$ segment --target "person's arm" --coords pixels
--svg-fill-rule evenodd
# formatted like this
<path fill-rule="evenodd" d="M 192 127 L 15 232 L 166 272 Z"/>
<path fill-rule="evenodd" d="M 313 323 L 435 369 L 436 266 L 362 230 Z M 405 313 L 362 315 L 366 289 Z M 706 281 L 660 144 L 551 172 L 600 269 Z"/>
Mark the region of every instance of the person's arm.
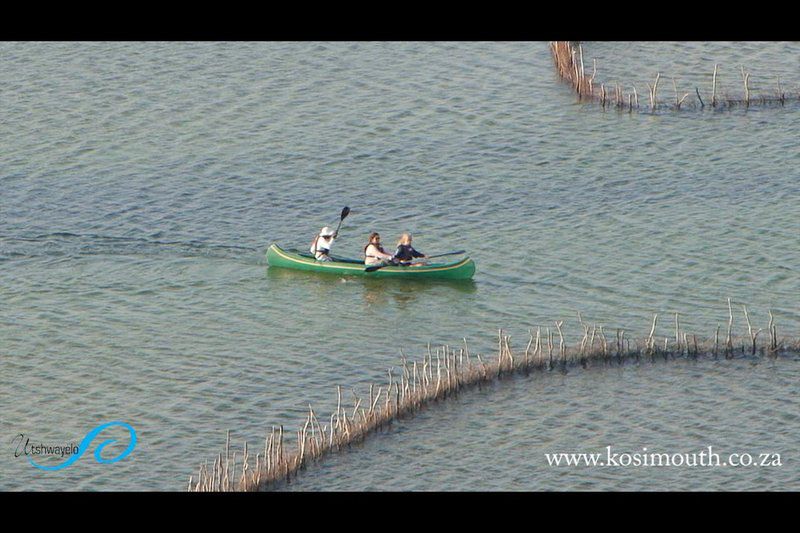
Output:
<path fill-rule="evenodd" d="M 383 252 L 381 252 L 374 244 L 370 244 L 367 249 L 367 253 L 364 255 L 370 255 L 379 259 L 383 259 L 387 260 L 392 259 L 393 255 Z"/>
<path fill-rule="evenodd" d="M 411 251 L 413 257 L 416 258 L 424 258 L 427 256 L 426 255 L 422 253 L 417 251 L 417 250 L 412 248 Z"/>

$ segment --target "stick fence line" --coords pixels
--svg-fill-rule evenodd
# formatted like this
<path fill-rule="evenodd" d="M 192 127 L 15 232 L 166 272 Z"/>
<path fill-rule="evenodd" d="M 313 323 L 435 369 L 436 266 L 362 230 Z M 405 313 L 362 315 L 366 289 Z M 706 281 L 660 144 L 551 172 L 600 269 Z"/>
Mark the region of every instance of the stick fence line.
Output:
<path fill-rule="evenodd" d="M 188 491 L 251 491 L 275 488 L 327 454 L 344 449 L 373 433 L 390 425 L 392 421 L 412 414 L 427 405 L 455 395 L 460 391 L 494 381 L 511 374 L 564 370 L 573 365 L 621 365 L 634 362 L 706 357 L 730 359 L 736 357 L 776 358 L 783 354 L 800 354 L 800 339 L 779 339 L 773 313 L 769 310 L 769 321 L 762 329 L 752 325 L 746 305 L 741 306 L 747 333 L 734 335 L 734 306 L 728 298 L 729 321 L 722 330 L 718 323 L 713 336 L 701 340 L 681 327 L 679 312 L 674 315 L 674 332 L 664 336 L 656 335 L 659 318 L 657 313 L 648 324 L 646 336 L 631 339 L 623 328 L 609 331 L 602 325 L 586 323 L 578 312 L 577 322 L 583 334 L 580 341 L 572 345 L 564 340 L 563 319 L 529 331 L 530 337 L 523 352 L 512 351 L 511 339 L 502 329 L 498 331 L 496 356 L 488 357 L 472 353 L 465 337 L 459 347 L 443 346 L 432 350 L 431 345 L 420 361 L 409 362 L 403 357 L 401 371 L 388 370 L 387 383 L 377 387 L 370 385 L 367 396 L 359 396 L 354 389 L 349 395 L 337 386 L 337 409 L 327 418 L 320 420 L 310 404 L 305 419 L 291 436 L 295 443 L 293 447 L 287 448 L 288 435 L 282 426 L 272 426 L 261 446 L 256 448 L 245 442 L 241 452 L 231 450 L 231 434 L 228 430 L 224 453 L 219 453 L 210 466 L 207 461 L 200 465 L 197 475 L 189 477 Z"/>

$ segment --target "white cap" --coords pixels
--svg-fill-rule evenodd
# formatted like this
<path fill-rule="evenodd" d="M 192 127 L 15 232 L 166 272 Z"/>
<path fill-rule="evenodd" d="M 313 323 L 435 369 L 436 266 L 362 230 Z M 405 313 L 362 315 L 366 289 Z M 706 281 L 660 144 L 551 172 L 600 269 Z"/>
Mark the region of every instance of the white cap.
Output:
<path fill-rule="evenodd" d="M 330 228 L 326 226 L 325 228 L 324 226 L 320 232 L 320 236 L 332 236 L 334 235 L 334 231 Z"/>

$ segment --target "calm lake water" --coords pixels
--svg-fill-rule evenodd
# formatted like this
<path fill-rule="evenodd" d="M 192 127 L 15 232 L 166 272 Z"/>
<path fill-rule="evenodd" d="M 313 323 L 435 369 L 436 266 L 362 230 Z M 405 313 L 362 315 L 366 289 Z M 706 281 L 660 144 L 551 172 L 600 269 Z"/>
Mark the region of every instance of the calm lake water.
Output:
<path fill-rule="evenodd" d="M 272 423 L 294 432 L 310 402 L 322 414 L 335 407 L 336 385 L 363 390 L 406 356 L 420 358 L 428 342 L 457 344 L 466 336 L 474 350 L 491 355 L 500 326 L 523 348 L 529 328 L 562 320 L 571 340 L 578 336 L 577 311 L 589 322 L 646 336 L 654 312 L 663 313 L 657 334 L 671 334 L 670 313 L 680 311 L 685 330 L 706 337 L 728 320 L 726 297 L 735 301 L 735 331 L 744 332 L 742 302 L 760 328 L 773 310 L 781 336 L 800 336 L 800 107 L 625 114 L 579 103 L 555 75 L 547 43 L 465 43 L 0 43 L 0 185 L 0 437 L 0 490 L 183 490 L 200 463 L 222 451 L 228 428 L 236 444 L 259 443 Z M 435 406 L 350 450 L 311 468 L 287 488 L 306 490 L 800 489 L 797 451 L 800 359 L 791 356 L 775 360 L 677 361 L 516 377 Z M 357 257 L 370 230 L 380 231 L 389 244 L 406 229 L 428 254 L 466 248 L 478 267 L 472 284 L 373 282 L 268 269 L 263 253 L 271 242 L 304 248 L 322 225 L 334 225 L 344 204 L 352 208 L 333 251 Z M 800 83 L 798 43 L 584 43 L 585 58 L 598 57 L 598 75 L 650 82 L 657 69 L 692 85 L 709 84 L 714 61 L 723 65 L 733 86 L 740 63 L 765 80 L 778 76 L 790 88 Z M 556 468 L 546 465 L 545 452 L 601 452 L 608 444 L 621 451 L 691 452 L 711 445 L 720 453 L 779 453 L 784 464 L 773 468 L 653 469 Z M 39 471 L 13 452 L 17 434 L 48 445 L 78 443 L 94 426 L 117 419 L 133 425 L 138 438 L 133 454 L 114 464 L 99 464 L 90 453 L 61 471 Z M 94 443 L 116 438 L 103 455 L 119 454 L 129 441 L 126 432 L 111 428 Z"/>

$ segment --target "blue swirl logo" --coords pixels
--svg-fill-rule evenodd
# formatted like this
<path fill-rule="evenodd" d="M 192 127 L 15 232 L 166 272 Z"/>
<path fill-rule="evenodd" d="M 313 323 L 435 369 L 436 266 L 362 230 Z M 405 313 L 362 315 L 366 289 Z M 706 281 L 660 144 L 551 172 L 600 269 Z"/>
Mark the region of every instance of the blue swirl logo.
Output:
<path fill-rule="evenodd" d="M 124 422 L 119 421 L 115 421 L 99 425 L 92 430 L 82 439 L 77 452 L 62 463 L 54 466 L 46 466 L 38 464 L 30 457 L 28 457 L 30 464 L 40 469 L 50 471 L 60 470 L 69 466 L 80 458 L 88 448 L 98 434 L 107 428 L 111 427 L 120 426 L 126 428 L 130 435 L 131 440 L 128 446 L 122 453 L 115 457 L 109 459 L 103 458 L 101 454 L 104 448 L 108 445 L 117 442 L 114 439 L 106 440 L 99 444 L 94 451 L 94 457 L 98 463 L 107 464 L 114 463 L 128 456 L 133 450 L 136 444 L 137 439 L 135 430 L 132 426 Z"/>

